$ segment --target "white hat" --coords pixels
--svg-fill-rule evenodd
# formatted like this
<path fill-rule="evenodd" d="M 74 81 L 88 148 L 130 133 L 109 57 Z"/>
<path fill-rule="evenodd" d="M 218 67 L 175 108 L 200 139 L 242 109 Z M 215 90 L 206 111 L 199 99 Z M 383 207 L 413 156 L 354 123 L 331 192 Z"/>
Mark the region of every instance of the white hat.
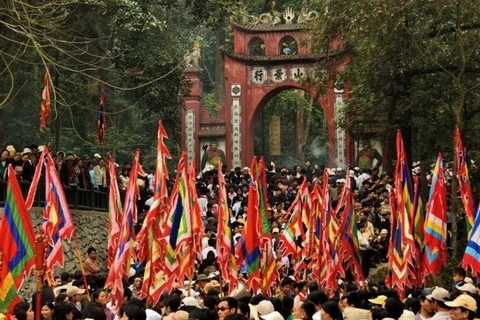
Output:
<path fill-rule="evenodd" d="M 266 315 L 261 315 L 260 317 L 265 320 L 284 320 L 283 316 L 277 311 L 274 311 Z M 258 305 L 257 308 L 258 310 Z"/>
<path fill-rule="evenodd" d="M 456 289 L 460 290 L 459 291 L 472 293 L 473 294 L 477 294 L 477 289 L 473 284 L 469 283 L 465 283 L 462 285 L 456 285 Z"/>
<path fill-rule="evenodd" d="M 280 229 L 279 231 L 279 228 L 276 227 L 272 229 L 272 233 L 279 233 Z"/>
<path fill-rule="evenodd" d="M 465 277 L 464 280 L 465 283 L 473 284 L 473 279 L 469 277 Z"/>
<path fill-rule="evenodd" d="M 263 300 L 261 301 L 260 301 L 256 308 L 258 313 L 260 316 L 264 316 L 272 313 L 275 311 L 274 307 L 271 301 L 267 300 Z"/>
<path fill-rule="evenodd" d="M 55 297 L 59 295 L 62 292 L 60 291 L 67 290 L 69 287 L 69 285 L 61 285 L 63 286 L 58 286 L 53 289 L 53 292 Z"/>
<path fill-rule="evenodd" d="M 467 294 L 462 294 L 450 302 L 445 302 L 445 304 L 449 307 L 462 307 L 471 311 L 476 312 L 477 310 L 477 304 L 475 299 L 469 295 Z"/>
<path fill-rule="evenodd" d="M 441 287 L 435 287 L 435 288 L 430 295 L 426 296 L 426 299 L 430 300 L 434 299 L 435 300 L 444 302 L 449 296 L 449 292 L 445 289 Z"/>
<path fill-rule="evenodd" d="M 200 307 L 199 302 L 196 298 L 189 296 L 191 297 L 186 297 L 182 300 L 182 304 L 183 306 L 187 306 Z"/>
<path fill-rule="evenodd" d="M 27 154 L 31 154 L 32 152 L 30 148 L 24 148 L 22 154 L 23 155 Z"/>
<path fill-rule="evenodd" d="M 146 316 L 146 320 L 161 320 L 161 315 L 155 311 L 151 309 L 147 309 L 145 310 Z"/>
<path fill-rule="evenodd" d="M 219 271 L 216 271 L 209 273 L 210 274 L 206 277 L 210 279 L 211 279 L 215 278 L 220 275 L 220 272 Z"/>
<path fill-rule="evenodd" d="M 75 286 L 68 286 L 66 294 L 69 297 L 71 297 L 75 295 L 80 295 L 85 294 L 85 289 L 81 289 Z"/>
<path fill-rule="evenodd" d="M 381 234 L 388 234 L 388 230 L 386 229 L 382 229 L 380 233 Z"/>
<path fill-rule="evenodd" d="M 100 154 L 99 153 L 95 153 L 94 156 L 94 158 L 100 158 L 98 159 L 102 158 Z"/>

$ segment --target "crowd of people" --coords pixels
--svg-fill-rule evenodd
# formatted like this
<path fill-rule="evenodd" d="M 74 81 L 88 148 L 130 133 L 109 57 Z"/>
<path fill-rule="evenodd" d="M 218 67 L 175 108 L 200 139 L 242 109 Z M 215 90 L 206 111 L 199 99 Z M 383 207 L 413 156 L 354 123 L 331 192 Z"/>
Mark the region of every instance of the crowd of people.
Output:
<path fill-rule="evenodd" d="M 147 306 L 140 292 L 143 279 L 142 265 L 134 265 L 129 282 L 125 284 L 125 301 L 119 314 L 112 314 L 107 301 L 108 293 L 104 288 L 106 266 L 97 263 L 95 248 L 88 248 L 83 268 L 89 284 L 86 288 L 80 271 L 72 275 L 65 273 L 56 278 L 56 284 L 45 288 L 42 295 L 42 317 L 46 319 L 121 319 L 212 320 L 282 320 L 399 319 L 467 319 L 473 319 L 476 314 L 477 287 L 465 279 L 467 273 L 459 268 L 454 276 L 455 282 L 450 291 L 440 288 L 427 288 L 413 292 L 402 302 L 396 292 L 387 290 L 383 285 L 368 283 L 360 289 L 347 279 L 338 279 L 339 289 L 334 297 L 329 297 L 310 276 L 300 280 L 294 278 L 292 261 L 280 253 L 280 234 L 285 228 L 287 211 L 305 182 L 311 191 L 315 183 L 328 184 L 332 208 L 335 209 L 346 182 L 346 172 L 344 168 L 317 168 L 308 161 L 303 165 L 298 165 L 292 168 L 277 167 L 272 162 L 267 169 L 268 217 L 274 251 L 281 280 L 271 296 L 253 295 L 242 285 L 230 296 L 221 284 L 216 259 L 216 236 L 218 212 L 218 179 L 216 170 L 204 171 L 197 177 L 198 201 L 204 221 L 204 237 L 202 241 L 202 253 L 198 260 L 195 282 L 184 286 L 179 285 L 163 296 L 159 304 Z M 358 223 L 360 252 L 363 274 L 368 279 L 370 268 L 387 261 L 391 211 L 388 192 L 392 186 L 392 179 L 387 173 L 380 173 L 378 167 L 361 170 L 357 166 L 348 172 L 353 195 L 354 213 Z M 107 190 L 110 181 L 106 161 L 98 154 L 80 159 L 73 154 L 52 153 L 64 188 L 94 188 Z M 247 208 L 250 178 L 248 167 L 229 170 L 225 165 L 222 170 L 227 186 L 228 202 L 232 218 L 231 228 L 235 243 L 242 236 L 248 212 Z M 12 162 L 21 181 L 31 181 L 41 148 L 33 146 L 23 149 L 19 163 L 18 154 L 11 145 L 2 154 L 0 165 L 0 177 L 5 179 L 5 168 Z M 142 221 L 152 202 L 155 167 L 151 167 L 147 176 L 136 178 L 142 191 L 139 206 L 140 215 L 137 230 L 141 228 Z M 131 167 L 129 163 L 121 166 L 116 165 L 119 188 L 123 193 L 127 187 Z M 27 303 L 21 303 L 15 307 L 14 314 L 17 319 L 31 319 L 33 306 Z M 238 270 L 242 284 L 247 274 L 245 266 Z M 329 180 L 324 182 L 324 169 L 329 172 Z M 173 185 L 173 177 L 169 182 L 169 191 Z M 87 292 L 91 298 L 86 299 Z"/>

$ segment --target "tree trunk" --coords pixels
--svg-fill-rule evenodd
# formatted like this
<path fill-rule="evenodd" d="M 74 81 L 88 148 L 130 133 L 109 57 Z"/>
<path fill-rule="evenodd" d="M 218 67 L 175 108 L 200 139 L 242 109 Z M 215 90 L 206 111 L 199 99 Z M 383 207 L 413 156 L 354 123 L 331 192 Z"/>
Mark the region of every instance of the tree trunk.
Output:
<path fill-rule="evenodd" d="M 221 22 L 215 33 L 216 42 L 215 71 L 215 98 L 216 102 L 222 105 L 224 101 L 224 62 L 222 52 L 221 50 L 224 48 L 225 42 L 225 21 Z"/>
<path fill-rule="evenodd" d="M 300 94 L 302 97 L 301 101 L 297 103 L 296 112 L 296 137 L 297 147 L 296 154 L 298 159 L 305 160 L 305 155 L 306 145 L 309 135 L 309 129 L 311 122 L 313 103 L 313 97 L 310 97 L 310 102 L 309 100 L 308 105 L 305 100 L 305 92 L 302 90 Z"/>

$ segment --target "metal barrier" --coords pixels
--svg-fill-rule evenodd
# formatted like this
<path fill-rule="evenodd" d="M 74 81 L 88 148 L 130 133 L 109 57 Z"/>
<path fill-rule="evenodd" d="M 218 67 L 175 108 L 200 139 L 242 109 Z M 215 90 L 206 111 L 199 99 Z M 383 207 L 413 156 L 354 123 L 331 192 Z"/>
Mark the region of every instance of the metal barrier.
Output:
<path fill-rule="evenodd" d="M 70 189 L 64 189 L 67 202 L 69 205 L 70 209 L 99 211 L 108 211 L 108 190 L 105 192 L 97 190 L 75 188 Z M 39 207 L 45 206 L 45 184 L 38 184 L 38 187 L 34 201 L 34 206 Z M 7 182 L 2 180 L 0 183 L 0 206 L 4 207 L 6 196 Z M 20 187 L 22 191 L 24 198 L 26 198 L 31 184 L 27 182 L 20 182 Z"/>

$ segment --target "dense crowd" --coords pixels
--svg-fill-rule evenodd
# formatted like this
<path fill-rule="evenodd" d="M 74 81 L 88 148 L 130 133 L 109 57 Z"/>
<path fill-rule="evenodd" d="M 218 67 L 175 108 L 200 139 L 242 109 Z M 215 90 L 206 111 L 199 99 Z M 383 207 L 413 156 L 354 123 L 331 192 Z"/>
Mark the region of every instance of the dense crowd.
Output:
<path fill-rule="evenodd" d="M 98 265 L 95 248 L 89 248 L 84 266 L 88 287 L 84 286 L 81 271 L 71 275 L 64 273 L 57 277 L 54 286 L 45 286 L 42 296 L 42 318 L 47 319 L 113 319 L 118 316 L 123 319 L 210 320 L 287 320 L 396 319 L 473 319 L 476 311 L 477 288 L 462 269 L 456 269 L 454 276 L 454 283 L 448 291 L 442 288 L 427 288 L 412 291 L 407 299 L 401 301 L 397 293 L 386 289 L 384 285 L 367 282 L 362 288 L 356 287 L 350 279 L 338 279 L 339 288 L 334 297 L 329 297 L 307 273 L 303 280 L 294 278 L 292 261 L 279 252 L 281 231 L 285 229 L 287 211 L 299 192 L 299 187 L 306 182 L 310 191 L 315 183 L 329 185 L 331 206 L 334 210 L 346 181 L 346 172 L 344 168 L 318 168 L 308 161 L 303 165 L 298 165 L 292 168 L 277 167 L 272 163 L 267 167 L 268 218 L 280 281 L 272 296 L 253 295 L 245 289 L 244 280 L 246 276 L 245 266 L 238 270 L 241 283 L 235 292 L 229 296 L 226 288 L 222 287 L 216 260 L 216 236 L 218 212 L 218 179 L 216 170 L 204 171 L 197 177 L 198 202 L 201 209 L 204 222 L 204 234 L 201 257 L 198 257 L 195 281 L 172 288 L 172 292 L 163 296 L 159 304 L 147 306 L 140 293 L 143 277 L 142 265 L 132 265 L 129 282 L 125 284 L 125 301 L 119 314 L 112 314 L 107 301 L 108 292 L 104 290 L 105 276 L 102 272 L 106 267 Z M 371 268 L 387 261 L 391 211 L 388 192 L 392 186 L 392 179 L 388 174 L 379 172 L 378 168 L 360 170 L 356 167 L 348 172 L 353 195 L 354 214 L 357 220 L 362 271 L 367 279 Z M 79 158 L 73 154 L 59 152 L 53 155 L 60 178 L 65 189 L 77 188 L 107 190 L 110 181 L 106 160 L 96 153 L 91 160 L 88 156 Z M 228 202 L 232 218 L 231 228 L 235 243 L 242 236 L 247 216 L 247 208 L 250 179 L 248 167 L 230 169 L 225 166 L 221 169 L 227 185 Z M 0 177 L 5 178 L 5 169 L 11 162 L 15 167 L 18 176 L 22 181 L 31 182 L 41 147 L 31 146 L 18 153 L 9 145 L 2 153 L 0 165 Z M 155 166 L 147 175 L 137 177 L 141 198 L 138 202 L 140 215 L 137 230 L 141 228 L 142 221 L 152 202 Z M 125 192 L 129 181 L 131 165 L 127 163 L 122 166 L 116 165 L 120 192 Z M 20 319 L 31 319 L 33 306 L 27 303 L 21 303 L 15 307 L 15 318 Z M 329 172 L 329 180 L 324 182 L 324 169 Z M 173 184 L 173 177 L 168 186 L 170 191 Z M 92 300 L 85 298 L 89 292 Z"/>

